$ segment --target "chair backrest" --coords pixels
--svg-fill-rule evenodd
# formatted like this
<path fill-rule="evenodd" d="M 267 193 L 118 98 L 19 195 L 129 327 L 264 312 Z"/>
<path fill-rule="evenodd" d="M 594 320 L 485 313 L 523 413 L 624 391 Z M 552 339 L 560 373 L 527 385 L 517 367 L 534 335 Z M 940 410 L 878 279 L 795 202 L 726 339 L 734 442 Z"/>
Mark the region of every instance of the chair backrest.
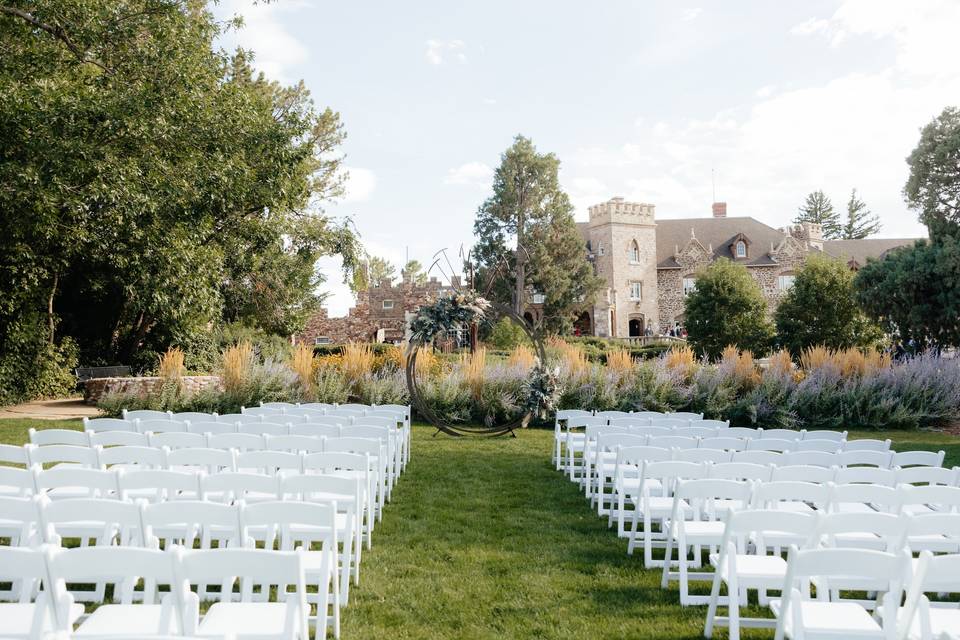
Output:
<path fill-rule="evenodd" d="M 325 440 L 325 451 L 341 451 L 357 453 L 366 453 L 372 456 L 380 456 L 381 443 L 377 440 L 366 438 L 339 437 L 341 438 L 329 438 Z M 381 460 L 381 465 L 386 461 Z"/>
<path fill-rule="evenodd" d="M 772 465 L 764 465 L 751 463 L 737 462 L 725 462 L 727 463 L 713 464 L 708 469 L 708 478 L 736 480 L 745 480 L 765 482 L 771 481 L 773 469 Z"/>
<path fill-rule="evenodd" d="M 848 433 L 847 431 L 821 430 L 803 430 L 803 439 L 818 440 L 829 440 L 837 442 L 842 442 L 846 440 Z"/>
<path fill-rule="evenodd" d="M 892 487 L 873 484 L 837 484 L 832 486 L 831 499 L 831 504 L 829 511 L 834 512 L 842 509 L 844 504 L 869 504 L 872 508 L 881 512 L 894 513 L 899 513 L 903 497 L 899 491 Z M 863 511 L 857 511 L 856 513 L 863 515 Z"/>
<path fill-rule="evenodd" d="M 687 419 L 676 418 L 667 416 L 669 417 L 650 417 L 650 426 L 658 426 L 670 428 L 679 428 L 691 426 L 691 421 Z"/>
<path fill-rule="evenodd" d="M 234 413 L 230 414 L 219 415 L 215 418 L 217 422 L 239 423 L 264 422 L 263 416 L 248 414 L 243 414 Z"/>
<path fill-rule="evenodd" d="M 112 418 L 83 418 L 84 431 L 106 432 L 109 431 L 136 431 L 135 425 L 133 419 L 129 420 Z"/>
<path fill-rule="evenodd" d="M 709 449 L 700 448 L 696 449 L 675 450 L 673 458 L 677 460 L 693 462 L 728 463 L 732 461 L 733 452 L 721 449 Z"/>
<path fill-rule="evenodd" d="M 588 416 L 571 416 L 567 421 L 568 430 L 573 429 L 584 428 L 589 426 L 602 425 L 608 424 L 608 419 L 604 417 Z"/>
<path fill-rule="evenodd" d="M 387 444 L 396 432 L 395 428 L 392 432 L 390 427 L 378 426 L 356 425 L 344 425 L 341 430 L 341 437 L 349 437 L 370 438 L 379 440 L 383 443 Z"/>
<path fill-rule="evenodd" d="M 35 487 L 33 479 L 33 471 L 30 469 L 4 466 L 0 466 L 0 495 L 9 496 L 26 496 L 31 495 L 34 491 Z M 2 519 L 2 511 L 0 511 L 0 519 Z"/>
<path fill-rule="evenodd" d="M 876 439 L 857 439 L 844 442 L 843 447 L 843 451 L 875 451 L 886 452 L 890 450 L 891 440 L 889 439 L 882 440 Z"/>
<path fill-rule="evenodd" d="M 175 583 L 173 554 L 150 548 L 96 546 L 80 548 L 54 550 L 49 557 L 49 571 L 51 579 L 56 583 L 87 584 L 107 582 L 115 584 L 114 600 L 125 605 L 132 604 L 136 600 L 149 605 L 159 603 L 162 593 L 156 588 L 161 585 L 171 585 Z M 162 613 L 159 627 L 168 629 L 172 635 L 178 624 L 177 615 L 170 602 Z M 143 580 L 143 591 L 134 591 L 139 579 Z M 62 611 L 60 616 L 66 616 L 68 612 Z"/>
<path fill-rule="evenodd" d="M 276 419 L 284 414 L 285 409 L 280 407 L 272 407 L 261 406 L 257 407 L 241 407 L 241 413 L 245 415 L 253 415 L 262 416 L 267 420 Z"/>
<path fill-rule="evenodd" d="M 405 417 L 406 421 L 409 423 L 411 415 L 411 408 L 409 405 L 389 404 L 384 404 L 382 405 L 373 405 L 371 409 L 378 411 L 388 410 L 401 415 Z"/>
<path fill-rule="evenodd" d="M 282 435 L 280 436 L 266 436 L 265 440 L 264 449 L 274 451 L 283 451 L 295 453 L 313 453 L 323 451 L 323 446 L 324 442 L 323 438 L 310 435 Z"/>
<path fill-rule="evenodd" d="M 273 422 L 260 422 L 258 423 L 240 423 L 238 426 L 238 432 L 243 434 L 264 435 L 287 435 L 291 432 L 288 424 L 284 424 Z"/>
<path fill-rule="evenodd" d="M 753 499 L 753 507 L 757 509 L 774 510 L 783 510 L 787 507 L 787 503 L 802 503 L 806 505 L 812 505 L 819 510 L 826 509 L 830 502 L 832 494 L 832 485 L 790 480 L 782 480 L 758 484 L 755 488 Z"/>
<path fill-rule="evenodd" d="M 166 447 L 170 449 L 175 449 L 191 447 L 196 448 L 202 448 L 208 446 L 207 439 L 205 435 L 201 433 L 175 432 L 165 432 L 161 433 L 149 433 L 149 446 L 154 447 Z"/>
<path fill-rule="evenodd" d="M 672 412 L 666 415 L 671 418 L 689 420 L 703 420 L 703 413 L 687 412 Z"/>
<path fill-rule="evenodd" d="M 728 427 L 719 434 L 728 437 L 746 439 L 755 439 L 761 437 L 762 431 L 759 429 L 744 427 Z"/>
<path fill-rule="evenodd" d="M 134 430 L 126 431 L 118 431 L 101 432 L 89 431 L 90 445 L 95 446 L 109 447 L 118 446 L 149 446 L 149 441 L 148 434 L 138 432 Z"/>
<path fill-rule="evenodd" d="M 784 454 L 773 451 L 763 451 L 752 450 L 748 451 L 732 451 L 732 462 L 747 462 L 759 464 L 774 465 L 776 466 L 784 463 Z"/>
<path fill-rule="evenodd" d="M 339 411 L 350 411 L 362 414 L 366 413 L 367 411 L 371 409 L 370 405 L 355 403 L 347 403 L 345 404 L 336 405 L 335 409 Z"/>
<path fill-rule="evenodd" d="M 297 408 L 302 409 L 304 408 L 316 410 L 323 410 L 335 408 L 336 404 L 335 403 L 313 402 L 308 403 L 300 403 Z M 402 405 L 383 405 L 383 407 L 399 407 Z"/>
<path fill-rule="evenodd" d="M 646 462 L 659 461 L 668 461 L 674 458 L 674 453 L 669 449 L 660 447 L 640 446 L 633 447 L 622 447 L 618 450 L 617 465 L 641 465 Z"/>
<path fill-rule="evenodd" d="M 838 484 L 852 484 L 856 483 L 869 484 L 873 484 L 891 487 L 895 486 L 896 482 L 896 474 L 893 470 L 874 467 L 839 467 L 836 472 L 834 482 Z"/>
<path fill-rule="evenodd" d="M 932 545 L 940 547 L 941 552 L 945 547 L 954 553 L 958 547 L 956 541 L 960 536 L 960 513 L 930 513 L 917 517 L 909 518 L 907 526 L 907 546 L 913 551 L 920 551 Z"/>
<path fill-rule="evenodd" d="M 897 484 L 930 484 L 952 486 L 957 486 L 960 475 L 960 469 L 956 468 L 949 469 L 942 467 L 930 467 L 919 466 L 896 469 L 897 480 Z"/>
<path fill-rule="evenodd" d="M 291 425 L 290 431 L 290 435 L 312 437 L 318 437 L 336 438 L 340 437 L 341 431 L 341 427 L 337 425 L 327 425 L 314 422 L 308 423 L 295 423 Z"/>
<path fill-rule="evenodd" d="M 911 466 L 932 467 L 938 468 L 942 466 L 945 456 L 945 451 L 941 450 L 937 452 L 929 451 L 914 451 L 894 452 L 891 463 L 895 467 L 907 467 Z"/>
<path fill-rule="evenodd" d="M 242 500 L 254 500 L 280 499 L 280 482 L 278 476 L 265 474 L 241 472 L 225 472 L 216 474 L 204 474 L 200 481 L 203 499 L 219 502 L 230 503 Z"/>
<path fill-rule="evenodd" d="M 802 439 L 804 435 L 803 431 L 779 428 L 772 429 L 762 429 L 760 433 L 760 439 L 778 439 L 790 441 L 794 441 Z"/>
<path fill-rule="evenodd" d="M 918 486 L 904 485 L 898 488 L 901 498 L 901 505 L 905 507 L 910 506 L 916 506 L 929 507 L 938 512 L 960 513 L 960 488 L 951 486 L 933 485 Z M 926 517 L 926 513 L 919 517 Z"/>
<path fill-rule="evenodd" d="M 41 500 L 33 497 L 18 497 L 0 496 L 0 523 L 5 535 L 11 537 L 9 546 L 26 546 L 39 541 L 31 539 L 34 534 L 39 532 L 40 516 L 39 512 Z M 0 563 L 0 573 L 2 573 L 2 563 Z M 5 546 L 0 546 L 1 550 Z"/>
<path fill-rule="evenodd" d="M 192 423 L 197 422 L 216 422 L 216 415 L 212 413 L 194 412 L 179 412 L 171 414 L 172 420 L 181 421 Z"/>
<path fill-rule="evenodd" d="M 638 411 L 631 414 L 632 417 L 645 418 L 665 418 L 669 415 L 663 412 L 653 411 Z"/>
<path fill-rule="evenodd" d="M 162 448 L 146 446 L 115 446 L 101 450 L 98 459 L 101 466 L 108 467 L 115 465 L 137 465 L 142 467 L 159 469 L 166 465 L 166 451 Z"/>
<path fill-rule="evenodd" d="M 708 438 L 715 437 L 723 434 L 718 434 L 718 429 L 711 427 L 689 426 L 687 427 L 678 427 L 673 430 L 673 435 L 696 438 Z"/>
<path fill-rule="evenodd" d="M 833 467 L 823 467 L 807 465 L 785 465 L 774 467 L 772 481 L 798 481 L 818 483 L 822 483 L 833 482 L 836 477 L 837 468 Z"/>
<path fill-rule="evenodd" d="M 859 540 L 864 539 L 869 548 L 874 548 L 876 543 L 882 541 L 887 551 L 899 551 L 905 546 L 910 518 L 882 512 L 847 512 L 845 513 L 827 513 L 822 515 L 818 528 L 818 535 L 823 546 L 853 547 L 858 546 Z M 847 538 L 837 539 L 844 534 L 858 534 L 856 539 Z M 872 534 L 877 540 L 870 537 L 863 534 Z"/>
<path fill-rule="evenodd" d="M 933 555 L 928 551 L 923 551 L 916 562 L 916 567 L 911 578 L 898 624 L 901 631 L 900 637 L 914 637 L 919 629 L 921 637 L 932 637 L 930 617 L 932 611 L 938 611 L 950 616 L 953 627 L 948 630 L 943 628 L 949 625 L 938 625 L 942 631 L 941 638 L 951 637 L 955 628 L 956 602 L 955 598 L 947 598 L 955 602 L 931 603 L 925 593 L 938 594 L 933 597 L 937 600 L 944 596 L 960 592 L 957 577 L 960 573 L 960 554 Z"/>
<path fill-rule="evenodd" d="M 609 419 L 616 418 L 626 418 L 631 416 L 631 412 L 618 410 L 604 410 L 602 411 L 598 411 L 594 414 L 599 417 L 605 417 Z"/>
<path fill-rule="evenodd" d="M 842 443 L 836 441 L 823 439 L 805 439 L 797 441 L 792 449 L 793 451 L 802 452 L 808 451 L 834 453 L 840 450 Z"/>
<path fill-rule="evenodd" d="M 746 449 L 748 441 L 735 437 L 724 436 L 705 438 L 700 441 L 700 446 L 704 448 L 717 449 L 723 449 L 733 451 L 741 451 Z"/>
<path fill-rule="evenodd" d="M 47 580 L 47 564 L 45 556 L 48 551 L 38 548 L 23 548 L 0 546 L 0 581 L 5 582 L 20 583 L 19 598 L 21 604 L 28 604 L 38 589 L 40 582 Z M 35 632 L 23 637 L 40 637 L 41 624 L 34 623 L 33 628 Z M 46 626 L 51 627 L 54 621 L 50 619 L 53 615 L 52 608 L 44 610 L 48 617 Z M 41 604 L 45 607 L 49 607 L 51 603 L 45 597 Z"/>
<path fill-rule="evenodd" d="M 188 425 L 188 431 L 192 433 L 203 434 L 215 434 L 213 435 L 237 433 L 237 423 L 231 422 L 218 422 L 212 421 L 194 422 L 190 421 Z"/>
<path fill-rule="evenodd" d="M 282 402 L 279 401 L 275 402 L 261 402 L 260 406 L 264 408 L 285 409 L 292 408 L 296 408 L 296 404 L 288 402 Z"/>
<path fill-rule="evenodd" d="M 329 416 L 324 409 L 314 409 L 300 407 L 292 409 L 289 409 L 285 412 L 284 417 L 286 421 L 293 422 L 316 421 L 329 424 L 339 424 L 343 422 L 349 422 L 349 420 L 341 417 Z"/>
<path fill-rule="evenodd" d="M 118 483 L 121 497 L 126 500 L 135 499 L 144 499 L 150 502 L 160 502 L 182 500 L 200 500 L 200 480 L 204 474 L 187 471 L 174 471 L 162 469 L 126 470 L 118 476 Z"/>
<path fill-rule="evenodd" d="M 189 448 L 172 450 L 167 453 L 167 463 L 168 467 L 175 470 L 182 469 L 202 470 L 208 473 L 215 473 L 226 470 L 231 471 L 236 470 L 233 450 L 227 450 L 208 448 Z"/>
<path fill-rule="evenodd" d="M 577 417 L 587 417 L 593 415 L 591 411 L 572 409 L 568 409 L 566 410 L 558 410 L 555 414 L 555 422 L 564 421 L 570 418 Z"/>
<path fill-rule="evenodd" d="M 639 418 L 630 416 L 628 417 L 615 417 L 609 419 L 609 424 L 613 426 L 632 427 L 645 427 L 650 425 L 650 418 Z"/>
<path fill-rule="evenodd" d="M 259 473 L 274 475 L 282 471 L 293 471 L 299 473 L 303 471 L 301 454 L 282 451 L 263 451 L 254 451 L 240 452 L 236 454 L 236 470 L 254 470 Z"/>
<path fill-rule="evenodd" d="M 168 411 L 146 410 L 129 410 L 124 409 L 122 412 L 122 418 L 129 421 L 138 420 L 152 420 L 156 419 L 163 420 L 170 420 L 173 413 Z"/>
<path fill-rule="evenodd" d="M 48 543 L 58 544 L 59 540 L 54 537 L 58 534 L 65 538 L 72 535 L 71 528 L 81 523 L 86 530 L 92 525 L 99 527 L 98 544 L 110 545 L 117 541 L 121 545 L 143 545 L 141 534 L 141 520 L 140 505 L 119 500 L 91 498 L 79 498 L 75 499 L 51 501 L 45 500 L 41 503 L 40 516 L 44 541 Z M 120 572 L 126 570 L 121 567 Z"/>
<path fill-rule="evenodd" d="M 396 432 L 398 424 L 396 417 L 384 417 L 372 416 L 368 414 L 353 420 L 352 424 L 358 426 L 370 426 L 386 428 L 394 432 Z"/>
<path fill-rule="evenodd" d="M 827 467 L 838 466 L 840 462 L 837 454 L 820 451 L 793 451 L 782 454 L 783 458 L 782 464 L 789 465 L 805 465 Z"/>
<path fill-rule="evenodd" d="M 797 440 L 790 440 L 774 438 L 763 438 L 747 440 L 746 450 L 758 450 L 784 452 L 792 450 L 800 442 Z"/>
<path fill-rule="evenodd" d="M 628 433 L 603 433 L 598 436 L 595 449 L 597 451 L 614 451 L 618 447 L 624 447 L 645 446 L 648 440 L 647 436 Z"/>
<path fill-rule="evenodd" d="M 91 467 L 69 466 L 58 466 L 43 471 L 38 467 L 33 468 L 35 489 L 37 493 L 46 492 L 51 498 L 65 497 L 72 498 L 115 497 L 118 491 L 117 474 L 113 472 Z"/>
<path fill-rule="evenodd" d="M 629 433 L 637 435 L 641 435 L 653 437 L 671 436 L 675 434 L 675 430 L 667 427 L 651 426 L 634 426 L 629 428 Z"/>
<path fill-rule="evenodd" d="M 138 419 L 135 423 L 137 431 L 144 433 L 151 432 L 155 433 L 170 432 L 187 432 L 187 422 L 174 420 L 148 419 Z"/>
<path fill-rule="evenodd" d="M 335 500 L 327 503 L 283 501 L 278 500 L 245 505 L 241 510 L 240 515 L 245 538 L 257 537 L 265 542 L 265 548 L 272 549 L 276 541 L 280 550 L 293 550 L 298 542 L 309 548 L 312 542 L 323 542 L 327 552 L 335 552 L 337 537 L 337 505 Z M 278 529 L 282 536 L 281 540 L 276 540 Z"/>
<path fill-rule="evenodd" d="M 862 465 L 873 466 L 883 468 L 890 468 L 893 452 L 889 451 L 863 450 L 852 450 L 842 452 L 837 454 L 840 466 L 847 466 Z"/>
<path fill-rule="evenodd" d="M 282 500 L 297 500 L 305 502 L 324 502 L 337 501 L 339 505 L 357 504 L 356 501 L 362 490 L 362 485 L 360 479 L 328 474 L 310 474 L 306 475 L 292 475 L 280 478 Z"/>
<path fill-rule="evenodd" d="M 155 545 L 162 539 L 167 547 L 174 541 L 191 549 L 197 541 L 204 548 L 211 548 L 216 541 L 220 547 L 227 544 L 239 546 L 242 542 L 238 506 L 202 500 L 181 500 L 169 502 L 151 503 L 143 506 L 142 511 L 143 532 L 150 545 Z"/>
<path fill-rule="evenodd" d="M 792 539 L 805 540 L 804 547 L 810 546 L 814 542 L 818 526 L 819 518 L 818 514 L 810 512 L 794 512 L 775 509 L 748 509 L 746 510 L 731 510 L 728 515 L 726 525 L 720 547 L 722 554 L 729 552 L 730 545 L 735 545 L 736 551 L 743 554 L 750 548 L 746 543 L 751 540 L 755 542 L 753 546 L 754 552 L 760 555 L 765 555 L 768 546 L 765 542 L 765 534 L 773 533 L 780 537 L 786 534 Z"/>
<path fill-rule="evenodd" d="M 0 463 L 28 466 L 30 464 L 26 446 L 22 446 L 5 444 L 0 444 Z"/>
<path fill-rule="evenodd" d="M 751 491 L 751 482 L 732 479 L 712 478 L 682 479 L 678 481 L 674 493 L 675 500 L 673 517 L 683 518 L 684 514 L 678 508 L 681 500 L 686 501 L 691 508 L 691 513 L 686 514 L 697 520 L 718 520 L 721 514 L 731 509 L 735 511 L 745 509 L 750 501 Z M 717 509 L 716 504 L 717 499 L 727 501 L 730 509 Z"/>
<path fill-rule="evenodd" d="M 690 438 L 679 436 L 655 436 L 649 438 L 647 446 L 675 449 L 688 449 L 699 448 L 700 441 L 695 438 Z M 706 447 L 709 448 L 724 448 L 722 447 Z"/>
<path fill-rule="evenodd" d="M 366 423 L 369 419 L 374 418 L 380 420 L 386 419 L 392 423 L 390 426 L 397 426 L 401 424 L 405 424 L 406 420 L 405 414 L 400 413 L 396 411 L 390 410 L 375 409 L 368 412 L 363 418 L 363 422 Z"/>
<path fill-rule="evenodd" d="M 328 452 L 305 453 L 303 457 L 303 468 L 305 473 L 311 473 L 330 474 L 340 470 L 366 472 L 370 471 L 370 464 L 369 455 L 364 453 L 336 452 Z"/>
<path fill-rule="evenodd" d="M 37 446 L 51 445 L 69 445 L 85 447 L 90 446 L 90 437 L 87 432 L 68 429 L 49 429 L 37 430 L 31 427 L 28 431 L 30 443 Z"/>
<path fill-rule="evenodd" d="M 692 421 L 692 426 L 707 428 L 714 428 L 720 430 L 724 430 L 728 429 L 730 425 L 729 420 L 702 419 Z"/>
<path fill-rule="evenodd" d="M 707 477 L 708 464 L 671 460 L 669 461 L 653 461 L 644 463 L 641 469 L 641 486 L 646 496 L 650 483 L 646 480 L 660 480 L 665 495 L 672 495 L 673 489 L 680 480 L 702 479 Z"/>
<path fill-rule="evenodd" d="M 217 449 L 234 449 L 238 451 L 253 451 L 265 449 L 265 440 L 264 436 L 244 433 L 223 433 L 221 434 L 211 434 L 207 436 L 207 447 Z"/>
<path fill-rule="evenodd" d="M 83 447 L 71 445 L 48 445 L 39 447 L 31 447 L 27 449 L 30 464 L 70 463 L 83 466 L 94 467 L 98 466 L 98 447 Z"/>

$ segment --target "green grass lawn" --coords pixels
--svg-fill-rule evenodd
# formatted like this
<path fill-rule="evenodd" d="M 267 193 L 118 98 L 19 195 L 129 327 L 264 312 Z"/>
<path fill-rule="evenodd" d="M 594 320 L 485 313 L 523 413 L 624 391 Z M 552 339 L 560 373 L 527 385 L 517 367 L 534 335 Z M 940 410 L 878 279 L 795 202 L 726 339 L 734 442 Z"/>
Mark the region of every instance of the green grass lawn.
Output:
<path fill-rule="evenodd" d="M 431 427 L 414 427 L 411 464 L 396 488 L 375 535 L 373 550 L 364 555 L 360 584 L 343 615 L 343 638 L 701 638 L 705 607 L 679 607 L 676 589 L 660 590 L 658 572 L 641 570 L 639 557 L 627 557 L 626 546 L 589 507 L 576 488 L 550 465 L 552 430 L 522 430 L 516 439 L 454 439 L 440 435 L 434 438 Z M 863 432 L 855 437 L 891 437 L 897 449 L 946 450 L 948 465 L 960 464 L 960 438 L 929 432 Z M 24 443 L 28 427 L 78 427 L 79 422 L 1 420 L 0 442 Z M 744 630 L 745 637 L 772 638 L 770 631 Z"/>

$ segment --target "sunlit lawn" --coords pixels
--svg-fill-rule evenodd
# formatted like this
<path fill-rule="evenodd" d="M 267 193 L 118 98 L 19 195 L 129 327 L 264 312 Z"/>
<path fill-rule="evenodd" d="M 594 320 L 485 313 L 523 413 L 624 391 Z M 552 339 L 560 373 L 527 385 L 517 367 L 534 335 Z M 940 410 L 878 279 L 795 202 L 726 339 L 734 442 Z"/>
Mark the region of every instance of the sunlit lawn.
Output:
<path fill-rule="evenodd" d="M 525 430 L 515 439 L 454 439 L 440 435 L 432 438 L 433 429 L 423 426 L 414 428 L 413 457 L 374 536 L 374 550 L 364 555 L 360 584 L 343 616 L 343 638 L 701 638 L 705 607 L 679 607 L 676 589 L 660 590 L 658 572 L 641 570 L 639 557 L 627 557 L 626 546 L 589 507 L 576 488 L 553 469 L 550 460 L 552 430 Z M 896 449 L 946 450 L 946 465 L 960 464 L 960 439 L 934 432 L 860 432 L 853 437 L 892 437 Z M 0 420 L 0 442 L 19 443 L 27 441 L 27 428 L 80 427 L 77 421 Z M 769 631 L 748 630 L 746 637 L 773 637 Z"/>

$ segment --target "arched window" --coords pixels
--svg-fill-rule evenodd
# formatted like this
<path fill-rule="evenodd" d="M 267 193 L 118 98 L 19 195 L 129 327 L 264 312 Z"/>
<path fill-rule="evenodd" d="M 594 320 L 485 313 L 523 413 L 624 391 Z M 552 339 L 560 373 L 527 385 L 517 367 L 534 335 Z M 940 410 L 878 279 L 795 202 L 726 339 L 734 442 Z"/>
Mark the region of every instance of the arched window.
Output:
<path fill-rule="evenodd" d="M 639 246 L 636 240 L 633 240 L 630 245 L 628 255 L 631 263 L 640 263 L 640 253 Z"/>
<path fill-rule="evenodd" d="M 736 258 L 743 258 L 747 257 L 747 250 L 746 243 L 741 240 L 736 243 Z"/>

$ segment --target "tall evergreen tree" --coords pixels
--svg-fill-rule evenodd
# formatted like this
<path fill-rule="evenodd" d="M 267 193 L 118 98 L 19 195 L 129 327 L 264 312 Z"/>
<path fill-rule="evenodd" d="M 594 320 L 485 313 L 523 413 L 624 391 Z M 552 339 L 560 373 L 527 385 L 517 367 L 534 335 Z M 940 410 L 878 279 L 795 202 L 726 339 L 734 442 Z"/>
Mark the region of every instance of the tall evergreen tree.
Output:
<path fill-rule="evenodd" d="M 543 310 L 545 327 L 554 331 L 568 331 L 576 315 L 591 305 L 600 283 L 587 259 L 583 241 L 576 227 L 571 203 L 560 187 L 558 178 L 559 160 L 553 153 L 538 154 L 532 140 L 518 135 L 513 144 L 501 155 L 501 164 L 494 173 L 493 193 L 478 209 L 473 230 L 478 239 L 472 251 L 478 290 L 491 290 L 491 297 L 522 313 L 527 305 L 529 290 L 533 289 L 545 295 Z"/>
<path fill-rule="evenodd" d="M 797 216 L 794 220 L 794 225 L 806 222 L 821 224 L 824 238 L 831 239 L 841 238 L 842 232 L 842 226 L 839 215 L 835 210 L 829 197 L 821 189 L 807 195 L 804 203 L 798 210 Z"/>
<path fill-rule="evenodd" d="M 880 231 L 881 227 L 878 217 L 870 211 L 864 201 L 858 197 L 856 189 L 853 189 L 847 204 L 847 218 L 842 230 L 842 239 L 863 239 L 875 234 Z"/>

